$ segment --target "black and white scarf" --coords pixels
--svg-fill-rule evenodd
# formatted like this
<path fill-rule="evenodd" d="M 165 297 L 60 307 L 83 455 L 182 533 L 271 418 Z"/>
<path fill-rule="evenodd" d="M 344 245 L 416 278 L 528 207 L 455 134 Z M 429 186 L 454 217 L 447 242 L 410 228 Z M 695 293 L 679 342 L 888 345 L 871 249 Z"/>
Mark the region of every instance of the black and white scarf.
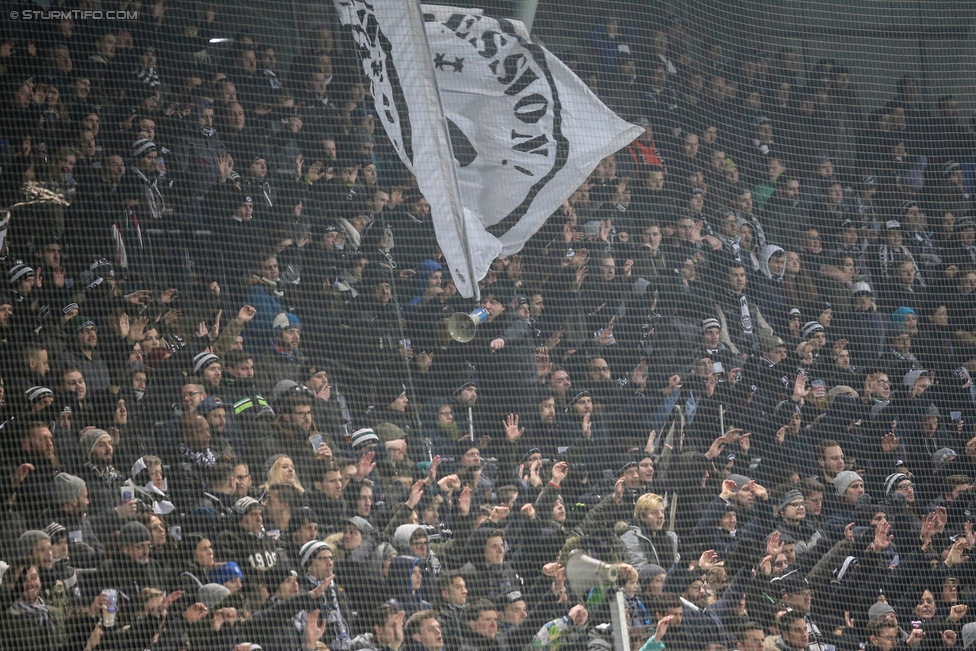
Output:
<path fill-rule="evenodd" d="M 889 352 L 894 356 L 900 360 L 910 363 L 914 367 L 917 362 L 917 358 L 910 352 L 905 353 L 901 353 L 892 347 Z"/>
<path fill-rule="evenodd" d="M 160 86 L 161 82 L 160 78 L 154 66 L 149 68 L 141 67 L 136 72 L 136 78 L 154 90 Z"/>
<path fill-rule="evenodd" d="M 747 297 L 743 294 L 738 299 L 740 310 L 740 320 L 743 333 L 752 335 L 754 326 L 750 311 L 749 305 Z"/>
<path fill-rule="evenodd" d="M 146 176 L 136 167 L 131 167 L 133 173 L 142 180 L 145 194 L 146 202 L 152 219 L 157 220 L 162 219 L 163 215 L 164 200 L 158 186 L 158 177 L 155 177 L 151 180 Z"/>
<path fill-rule="evenodd" d="M 210 469 L 216 462 L 216 458 L 212 451 L 208 448 L 203 451 L 195 451 L 185 444 L 181 442 L 179 448 L 179 453 L 191 464 L 204 469 Z"/>
<path fill-rule="evenodd" d="M 352 638 L 347 624 L 340 608 L 338 590 L 333 580 L 323 596 L 321 604 L 323 619 L 327 624 L 331 625 L 331 629 L 335 634 L 333 641 L 328 645 L 331 651 L 348 651 L 351 647 Z M 303 611 L 296 617 L 296 626 L 304 630 L 308 615 Z M 306 574 L 307 579 L 313 586 L 318 586 L 321 582 L 310 575 Z"/>
<path fill-rule="evenodd" d="M 89 461 L 84 465 L 95 474 L 94 475 L 107 484 L 114 485 L 123 480 L 123 474 L 110 465 L 103 468 L 98 467 L 93 462 Z"/>

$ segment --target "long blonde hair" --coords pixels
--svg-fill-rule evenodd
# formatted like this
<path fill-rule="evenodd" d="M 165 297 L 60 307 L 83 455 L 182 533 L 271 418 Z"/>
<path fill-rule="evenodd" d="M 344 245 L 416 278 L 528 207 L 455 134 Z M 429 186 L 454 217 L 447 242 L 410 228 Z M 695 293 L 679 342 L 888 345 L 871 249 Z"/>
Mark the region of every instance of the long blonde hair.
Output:
<path fill-rule="evenodd" d="M 292 463 L 294 469 L 294 462 L 292 458 L 286 455 L 282 455 L 275 460 L 272 465 L 267 474 L 267 481 L 260 487 L 265 490 L 272 485 L 278 483 L 284 483 L 292 486 L 303 495 L 306 491 L 298 479 L 297 472 L 294 480 L 290 481 L 285 479 L 282 467 L 285 459 Z"/>

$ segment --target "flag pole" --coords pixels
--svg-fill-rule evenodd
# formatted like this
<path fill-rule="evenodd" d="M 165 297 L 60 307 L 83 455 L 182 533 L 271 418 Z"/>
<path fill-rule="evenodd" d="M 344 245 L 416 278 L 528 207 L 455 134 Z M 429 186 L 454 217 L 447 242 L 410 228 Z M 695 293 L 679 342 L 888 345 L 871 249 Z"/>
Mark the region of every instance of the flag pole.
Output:
<path fill-rule="evenodd" d="M 465 253 L 465 261 L 475 301 L 480 301 L 480 289 L 478 283 L 479 279 L 475 275 L 466 223 L 463 213 L 464 209 L 460 202 L 461 194 L 453 157 L 453 150 L 439 87 L 435 80 L 433 91 L 436 97 L 440 119 L 436 120 L 435 135 L 446 146 L 446 150 L 451 153 L 451 159 L 447 161 L 439 161 L 442 173 L 452 187 L 452 197 L 451 206 L 454 220 L 461 238 L 463 249 Z M 420 0 L 414 0 L 405 4 L 411 21 L 415 21 L 424 37 L 422 45 L 433 75 L 433 59 L 427 34 Z M 441 151 L 445 150 L 442 146 Z"/>
<path fill-rule="evenodd" d="M 527 32 L 531 33 L 539 0 L 520 0 L 516 13 L 517 13 L 517 18 L 525 25 Z"/>

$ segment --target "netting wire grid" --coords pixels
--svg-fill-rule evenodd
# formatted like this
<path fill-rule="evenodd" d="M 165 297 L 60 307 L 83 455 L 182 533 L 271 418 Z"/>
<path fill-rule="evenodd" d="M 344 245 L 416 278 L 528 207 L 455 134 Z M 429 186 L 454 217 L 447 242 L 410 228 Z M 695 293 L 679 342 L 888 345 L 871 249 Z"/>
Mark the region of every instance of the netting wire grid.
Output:
<path fill-rule="evenodd" d="M 973 2 L 904 0 L 508 0 L 420 5 L 416 0 L 4 1 L 0 13 L 0 482 L 0 651 L 691 651 L 963 649 L 976 644 L 973 487 L 976 476 L 976 101 Z"/>

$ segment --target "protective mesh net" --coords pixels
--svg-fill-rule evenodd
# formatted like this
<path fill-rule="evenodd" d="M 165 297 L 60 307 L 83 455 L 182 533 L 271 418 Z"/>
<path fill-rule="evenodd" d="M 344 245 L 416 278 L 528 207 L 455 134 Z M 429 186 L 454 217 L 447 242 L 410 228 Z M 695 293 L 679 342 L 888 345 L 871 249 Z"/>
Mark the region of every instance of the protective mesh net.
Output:
<path fill-rule="evenodd" d="M 500 1 L 458 11 L 428 6 L 411 40 L 408 27 L 364 19 L 390 2 L 92 2 L 4 3 L 0 18 L 0 223 L 6 290 L 0 293 L 0 571 L 0 649 L 213 651 L 622 649 L 673 650 L 962 648 L 976 643 L 971 485 L 976 477 L 976 228 L 972 2 Z M 445 197 L 420 190 L 455 174 L 464 207 L 504 207 L 487 229 L 507 246 L 478 283 L 480 302 L 461 296 L 468 268 L 443 254 L 492 237 L 434 222 Z M 419 182 L 430 142 L 410 139 L 427 128 L 450 139 L 455 160 Z M 421 71 L 396 57 L 425 50 L 442 98 L 400 90 Z M 550 208 L 515 247 L 505 240 L 526 223 L 539 196 Z M 485 133 L 508 141 L 508 159 L 494 155 Z M 606 150 L 632 124 L 644 131 Z M 441 47 L 438 32 L 469 53 Z"/>

